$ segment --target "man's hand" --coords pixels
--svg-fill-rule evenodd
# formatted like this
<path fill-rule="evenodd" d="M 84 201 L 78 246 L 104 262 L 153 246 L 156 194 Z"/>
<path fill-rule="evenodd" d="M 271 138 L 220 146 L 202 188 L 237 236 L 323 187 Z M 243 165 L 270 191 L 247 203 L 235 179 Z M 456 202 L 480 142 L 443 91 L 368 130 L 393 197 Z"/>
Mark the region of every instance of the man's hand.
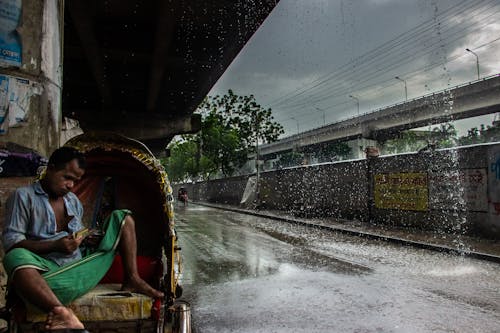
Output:
<path fill-rule="evenodd" d="M 83 244 L 92 248 L 96 248 L 99 244 L 101 241 L 103 237 L 103 234 L 99 233 L 93 233 L 84 239 Z"/>
<path fill-rule="evenodd" d="M 72 253 L 79 247 L 83 240 L 83 237 L 81 237 L 75 238 L 71 235 L 59 239 L 55 241 L 55 245 L 56 251 L 69 254 Z"/>
<path fill-rule="evenodd" d="M 82 237 L 76 238 L 71 235 L 55 240 L 46 241 L 34 240 L 24 240 L 14 245 L 13 248 L 19 247 L 20 248 L 24 248 L 34 253 L 39 254 L 45 254 L 53 252 L 60 252 L 64 253 L 69 254 L 73 253 L 79 246 L 82 243 L 83 239 Z"/>

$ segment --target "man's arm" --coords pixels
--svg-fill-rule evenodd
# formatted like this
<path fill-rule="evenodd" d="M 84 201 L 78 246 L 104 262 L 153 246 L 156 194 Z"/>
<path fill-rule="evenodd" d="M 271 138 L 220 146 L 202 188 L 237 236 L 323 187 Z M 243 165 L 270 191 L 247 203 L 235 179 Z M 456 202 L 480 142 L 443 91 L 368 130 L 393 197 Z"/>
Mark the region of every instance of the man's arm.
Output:
<path fill-rule="evenodd" d="M 56 240 L 45 241 L 35 240 L 23 240 L 15 244 L 10 248 L 24 248 L 34 253 L 39 254 L 45 254 L 53 252 L 60 252 L 70 254 L 74 252 L 79 246 L 84 238 L 76 238 L 76 239 L 71 236 L 67 236 Z"/>
<path fill-rule="evenodd" d="M 5 223 L 2 234 L 2 242 L 6 253 L 11 248 L 16 244 L 26 239 L 26 233 L 28 226 L 29 210 L 27 206 L 27 198 L 26 193 L 24 193 L 18 189 L 8 197 L 6 205 Z"/>

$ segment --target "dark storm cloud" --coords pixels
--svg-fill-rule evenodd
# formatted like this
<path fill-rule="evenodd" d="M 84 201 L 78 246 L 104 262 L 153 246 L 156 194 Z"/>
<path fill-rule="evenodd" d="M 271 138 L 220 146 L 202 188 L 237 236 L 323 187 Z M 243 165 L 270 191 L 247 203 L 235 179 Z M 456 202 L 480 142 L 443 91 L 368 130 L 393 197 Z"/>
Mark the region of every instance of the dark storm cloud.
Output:
<path fill-rule="evenodd" d="M 474 48 L 491 41 L 497 34 L 500 38 L 500 27 L 495 22 L 500 18 L 498 1 L 428 0 L 412 1 L 390 0 L 362 0 L 357 1 L 325 0 L 281 0 L 275 10 L 246 46 L 214 88 L 211 94 L 222 93 L 230 89 L 241 95 L 254 94 L 258 102 L 272 107 L 275 117 L 285 125 L 289 133 L 296 131 L 296 119 L 301 122 L 301 130 L 322 125 L 324 113 L 318 109 L 325 110 L 327 123 L 353 115 L 356 108 L 354 100 L 349 98 L 350 94 L 359 97 L 361 112 L 367 112 L 382 106 L 400 101 L 405 97 L 402 82 L 395 80 L 395 75 L 404 78 L 407 82 L 409 96 L 414 97 L 474 79 L 474 59 L 464 51 L 466 47 Z M 498 65 L 491 52 L 483 52 L 482 57 L 484 75 L 498 71 Z"/>

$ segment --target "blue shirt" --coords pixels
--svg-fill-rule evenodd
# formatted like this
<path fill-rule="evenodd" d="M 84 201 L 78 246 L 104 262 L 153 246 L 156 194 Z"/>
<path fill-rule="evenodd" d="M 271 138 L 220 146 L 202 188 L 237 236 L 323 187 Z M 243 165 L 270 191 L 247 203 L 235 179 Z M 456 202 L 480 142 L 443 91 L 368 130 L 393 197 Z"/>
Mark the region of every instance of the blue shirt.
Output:
<path fill-rule="evenodd" d="M 34 184 L 19 188 L 7 199 L 5 223 L 2 235 L 3 246 L 6 252 L 14 245 L 23 240 L 38 240 L 42 241 L 55 240 L 66 236 L 83 228 L 82 220 L 83 212 L 83 207 L 76 195 L 70 192 L 63 197 L 67 215 L 71 217 L 68 227 L 69 233 L 65 231 L 57 232 L 57 226 L 54 212 L 49 202 L 49 195 L 44 191 L 39 182 L 35 182 Z M 81 253 L 79 249 L 70 254 L 55 252 L 39 255 L 55 262 L 61 266 L 77 260 L 81 258 Z"/>

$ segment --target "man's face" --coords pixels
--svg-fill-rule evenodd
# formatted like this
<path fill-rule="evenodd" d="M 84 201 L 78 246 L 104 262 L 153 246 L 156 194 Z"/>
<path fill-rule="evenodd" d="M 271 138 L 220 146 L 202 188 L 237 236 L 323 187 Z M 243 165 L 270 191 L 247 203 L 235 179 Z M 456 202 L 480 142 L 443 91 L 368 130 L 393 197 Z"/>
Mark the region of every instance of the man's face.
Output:
<path fill-rule="evenodd" d="M 46 183 L 48 187 L 47 190 L 51 192 L 50 194 L 59 197 L 64 195 L 71 191 L 77 181 L 80 180 L 84 173 L 84 169 L 79 167 L 77 159 L 73 159 L 67 163 L 63 169 L 59 170 L 55 170 L 54 166 L 48 166 L 46 176 Z"/>

